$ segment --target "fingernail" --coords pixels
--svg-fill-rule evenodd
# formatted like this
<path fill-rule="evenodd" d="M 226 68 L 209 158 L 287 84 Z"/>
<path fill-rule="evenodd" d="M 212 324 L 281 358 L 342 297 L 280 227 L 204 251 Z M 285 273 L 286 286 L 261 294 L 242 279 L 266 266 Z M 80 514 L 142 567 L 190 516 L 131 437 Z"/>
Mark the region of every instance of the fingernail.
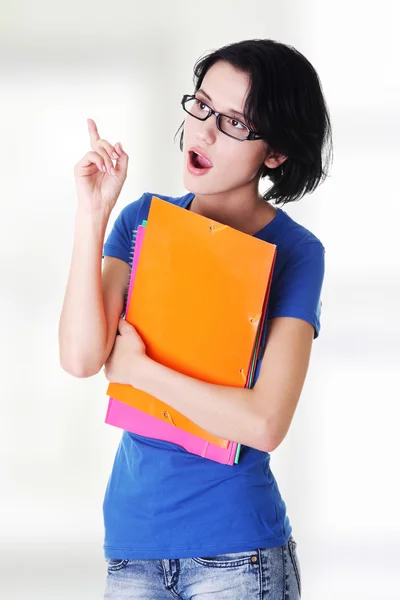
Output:
<path fill-rule="evenodd" d="M 118 159 L 119 157 L 119 155 L 115 152 L 113 152 L 112 155 L 113 158 Z"/>

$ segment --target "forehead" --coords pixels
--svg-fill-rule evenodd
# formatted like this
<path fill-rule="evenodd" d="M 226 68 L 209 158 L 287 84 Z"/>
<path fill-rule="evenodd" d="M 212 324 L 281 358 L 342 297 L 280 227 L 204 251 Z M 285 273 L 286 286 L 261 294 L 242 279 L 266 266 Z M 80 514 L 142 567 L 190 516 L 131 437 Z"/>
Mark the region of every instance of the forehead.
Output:
<path fill-rule="evenodd" d="M 245 73 L 236 69 L 226 62 L 218 61 L 207 72 L 202 81 L 201 87 L 212 99 L 214 108 L 218 107 L 220 111 L 227 109 L 234 109 L 243 113 L 244 106 L 248 91 L 250 81 L 249 76 Z"/>

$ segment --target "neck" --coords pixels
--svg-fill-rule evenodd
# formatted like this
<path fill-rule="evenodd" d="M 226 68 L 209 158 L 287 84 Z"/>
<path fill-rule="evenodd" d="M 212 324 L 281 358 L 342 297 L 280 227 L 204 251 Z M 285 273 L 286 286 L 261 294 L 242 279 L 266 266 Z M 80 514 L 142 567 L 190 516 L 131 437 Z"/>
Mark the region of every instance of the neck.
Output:
<path fill-rule="evenodd" d="M 241 231 L 252 235 L 260 230 L 274 218 L 277 210 L 267 203 L 258 192 L 258 190 L 253 188 L 249 189 L 242 188 L 218 194 L 196 194 L 190 206 L 191 211 L 224 224 Z"/>

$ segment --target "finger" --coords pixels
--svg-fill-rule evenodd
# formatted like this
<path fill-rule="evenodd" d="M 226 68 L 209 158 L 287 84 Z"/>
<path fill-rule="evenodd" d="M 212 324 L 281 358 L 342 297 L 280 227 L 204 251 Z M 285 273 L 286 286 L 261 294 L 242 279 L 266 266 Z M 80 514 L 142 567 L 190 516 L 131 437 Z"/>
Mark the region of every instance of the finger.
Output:
<path fill-rule="evenodd" d="M 125 152 L 123 148 L 121 143 L 119 142 L 118 141 L 115 145 L 115 148 L 118 154 L 119 159 L 120 158 L 123 156 L 128 156 Z"/>
<path fill-rule="evenodd" d="M 123 180 L 125 180 L 127 176 L 127 171 L 128 167 L 129 157 L 125 151 L 124 151 L 120 142 L 115 144 L 116 149 L 119 154 L 119 158 L 116 161 L 115 170 L 118 176 L 122 177 Z"/>
<path fill-rule="evenodd" d="M 112 175 L 112 170 L 114 167 L 113 163 L 107 151 L 103 146 L 102 143 L 103 145 L 104 140 L 100 140 L 98 141 L 97 141 L 95 146 L 96 150 L 95 151 L 103 158 L 106 169 L 109 174 Z"/>
<path fill-rule="evenodd" d="M 131 324 L 126 321 L 126 319 L 120 317 L 118 325 L 118 330 L 120 333 L 120 335 L 124 335 L 128 334 L 132 331 L 133 327 Z"/>
<path fill-rule="evenodd" d="M 120 318 L 119 320 L 118 327 L 119 330 L 123 329 L 128 325 L 125 319 L 124 318 Z"/>
<path fill-rule="evenodd" d="M 127 173 L 129 157 L 123 149 L 121 143 L 119 142 L 113 146 L 106 140 L 102 139 L 97 141 L 97 151 L 104 157 L 108 172 L 112 175 L 116 176 L 123 183 L 127 177 Z M 115 168 L 112 162 L 109 161 L 109 156 L 116 160 Z"/>
<path fill-rule="evenodd" d="M 103 157 L 97 153 L 89 151 L 75 166 L 75 170 L 83 169 L 85 170 L 93 166 L 91 165 L 96 165 L 98 169 L 103 172 L 106 172 L 106 168 Z"/>
<path fill-rule="evenodd" d="M 96 149 L 96 143 L 100 138 L 97 128 L 96 124 L 93 119 L 88 118 L 87 121 L 90 140 L 92 150 L 95 151 Z"/>
<path fill-rule="evenodd" d="M 106 140 L 102 139 L 99 139 L 97 143 L 99 147 L 101 147 L 105 149 L 110 157 L 111 158 L 115 160 L 119 158 L 119 154 L 116 148 Z"/>

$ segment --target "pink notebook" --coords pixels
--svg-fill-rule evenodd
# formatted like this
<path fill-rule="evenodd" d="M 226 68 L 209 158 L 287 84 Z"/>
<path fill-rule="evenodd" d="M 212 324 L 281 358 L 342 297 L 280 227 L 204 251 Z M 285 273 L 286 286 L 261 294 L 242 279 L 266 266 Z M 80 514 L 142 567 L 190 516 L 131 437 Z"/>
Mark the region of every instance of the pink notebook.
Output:
<path fill-rule="evenodd" d="M 237 442 L 229 442 L 228 447 L 224 448 L 220 447 L 172 425 L 115 399 L 110 397 L 105 421 L 106 423 L 136 434 L 151 438 L 174 443 L 182 447 L 189 452 L 197 455 L 206 458 L 225 464 L 234 465 L 237 446 Z"/>
<path fill-rule="evenodd" d="M 238 442 L 229 442 L 228 448 L 222 448 L 181 429 L 115 399 L 110 397 L 106 415 L 105 423 L 118 427 L 132 433 L 177 444 L 189 452 L 214 461 L 230 465 L 234 465 L 238 447 Z M 126 312 L 127 313 L 145 231 L 145 226 L 141 225 L 138 228 L 132 263 L 131 274 L 128 293 Z"/>

